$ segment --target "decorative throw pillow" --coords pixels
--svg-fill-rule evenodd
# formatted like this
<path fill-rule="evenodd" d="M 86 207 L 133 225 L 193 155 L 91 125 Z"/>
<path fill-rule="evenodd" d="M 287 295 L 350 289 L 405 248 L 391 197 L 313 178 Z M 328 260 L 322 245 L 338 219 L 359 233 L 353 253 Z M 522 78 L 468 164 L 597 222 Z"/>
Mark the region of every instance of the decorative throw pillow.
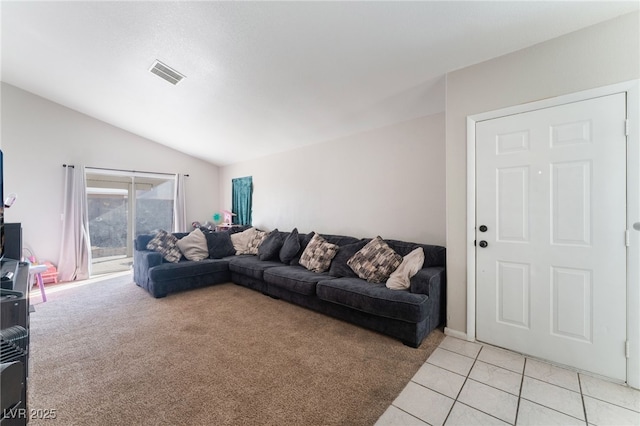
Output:
<path fill-rule="evenodd" d="M 302 254 L 313 237 L 313 236 L 317 234 L 313 230 L 311 233 L 298 235 L 298 239 L 300 244 L 300 248 L 298 252 L 289 263 L 292 266 L 300 266 L 300 258 Z"/>
<path fill-rule="evenodd" d="M 287 264 L 296 256 L 300 249 L 300 245 L 299 236 L 297 228 L 294 228 L 291 232 L 285 239 L 279 253 L 279 258 L 282 263 Z"/>
<path fill-rule="evenodd" d="M 255 235 L 256 229 L 252 227 L 244 231 L 237 233 L 235 233 L 230 236 L 237 255 L 248 254 L 248 245 Z"/>
<path fill-rule="evenodd" d="M 330 266 L 329 274 L 335 277 L 357 277 L 353 270 L 348 266 L 347 262 L 352 256 L 366 245 L 370 240 L 362 240 L 355 243 L 341 246 L 340 247 L 337 254 L 333 259 Z"/>
<path fill-rule="evenodd" d="M 186 236 L 178 240 L 176 244 L 186 259 L 194 261 L 201 261 L 209 256 L 207 245 L 206 237 L 200 229 L 196 229 Z"/>
<path fill-rule="evenodd" d="M 147 250 L 153 250 L 162 254 L 165 260 L 174 263 L 178 263 L 182 255 L 180 250 L 177 245 L 178 239 L 173 235 L 163 230 L 159 230 L 155 236 L 147 245 Z"/>
<path fill-rule="evenodd" d="M 227 232 L 221 231 L 223 232 L 213 232 L 205 234 L 208 251 L 208 257 L 212 259 L 219 259 L 228 256 L 236 255 L 236 250 L 232 242 L 231 235 Z"/>
<path fill-rule="evenodd" d="M 419 247 L 403 257 L 402 263 L 398 267 L 389 277 L 386 283 L 386 288 L 397 290 L 405 290 L 410 288 L 410 280 L 423 266 L 425 257 L 424 250 L 420 247 Z"/>
<path fill-rule="evenodd" d="M 349 259 L 347 263 L 351 268 L 360 278 L 372 283 L 379 283 L 386 282 L 391 273 L 395 271 L 402 261 L 402 257 L 389 247 L 387 243 L 379 236 L 377 236 Z"/>
<path fill-rule="evenodd" d="M 247 253 L 249 254 L 258 255 L 258 248 L 267 236 L 267 232 L 258 230 L 256 228 L 253 238 L 248 242 L 247 249 Z"/>
<path fill-rule="evenodd" d="M 314 235 L 302 254 L 299 263 L 307 269 L 316 272 L 324 272 L 328 270 L 332 259 L 336 254 L 339 248 L 337 245 L 329 243 L 318 234 L 314 234 Z"/>
<path fill-rule="evenodd" d="M 282 234 L 276 229 L 269 233 L 261 244 L 259 245 L 257 254 L 259 259 L 264 261 L 279 257 L 278 256 L 284 241 Z"/>

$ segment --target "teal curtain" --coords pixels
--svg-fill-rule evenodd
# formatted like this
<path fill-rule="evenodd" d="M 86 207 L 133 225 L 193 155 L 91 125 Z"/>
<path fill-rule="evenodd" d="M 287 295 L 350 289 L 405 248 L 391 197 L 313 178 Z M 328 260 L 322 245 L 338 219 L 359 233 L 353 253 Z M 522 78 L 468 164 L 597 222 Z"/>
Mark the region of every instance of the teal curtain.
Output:
<path fill-rule="evenodd" d="M 236 214 L 234 218 L 234 223 L 241 225 L 251 225 L 252 221 L 252 176 L 232 179 L 232 212 Z"/>

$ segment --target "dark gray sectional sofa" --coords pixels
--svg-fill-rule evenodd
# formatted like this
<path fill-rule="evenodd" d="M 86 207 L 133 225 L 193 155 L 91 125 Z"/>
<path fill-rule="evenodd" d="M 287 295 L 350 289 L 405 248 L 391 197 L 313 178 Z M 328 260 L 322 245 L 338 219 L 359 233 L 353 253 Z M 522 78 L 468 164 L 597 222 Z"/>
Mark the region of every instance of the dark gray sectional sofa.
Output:
<path fill-rule="evenodd" d="M 298 261 L 304 245 L 296 257 L 287 265 L 277 260 L 261 260 L 255 255 L 243 255 L 229 256 L 219 259 L 207 259 L 195 262 L 184 259 L 177 263 L 171 263 L 164 260 L 161 254 L 145 248 L 154 235 L 139 235 L 135 241 L 134 264 L 134 282 L 156 298 L 163 297 L 170 293 L 211 285 L 230 282 L 256 290 L 272 297 L 284 300 L 376 331 L 393 337 L 412 347 L 418 347 L 426 336 L 439 325 L 444 323 L 445 313 L 445 293 L 446 275 L 444 247 L 391 240 L 384 241 L 399 254 L 405 256 L 417 247 L 422 247 L 425 255 L 424 266 L 411 280 L 409 290 L 390 290 L 383 284 L 373 284 L 348 273 L 345 254 L 370 240 L 346 236 L 320 234 L 329 242 L 341 247 L 327 272 L 321 273 L 312 272 L 299 265 Z M 178 238 L 185 237 L 187 233 L 173 233 Z M 299 237 L 302 243 L 307 235 L 301 233 Z"/>

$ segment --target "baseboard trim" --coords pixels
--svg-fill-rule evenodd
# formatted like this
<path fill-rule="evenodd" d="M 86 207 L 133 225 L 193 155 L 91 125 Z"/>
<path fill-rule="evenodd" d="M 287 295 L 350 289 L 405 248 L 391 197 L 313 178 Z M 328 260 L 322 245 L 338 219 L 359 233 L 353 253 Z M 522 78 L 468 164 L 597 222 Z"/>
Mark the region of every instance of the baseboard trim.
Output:
<path fill-rule="evenodd" d="M 444 329 L 444 333 L 445 335 L 468 341 L 474 341 L 469 339 L 466 333 L 456 330 L 455 330 L 445 327 Z"/>

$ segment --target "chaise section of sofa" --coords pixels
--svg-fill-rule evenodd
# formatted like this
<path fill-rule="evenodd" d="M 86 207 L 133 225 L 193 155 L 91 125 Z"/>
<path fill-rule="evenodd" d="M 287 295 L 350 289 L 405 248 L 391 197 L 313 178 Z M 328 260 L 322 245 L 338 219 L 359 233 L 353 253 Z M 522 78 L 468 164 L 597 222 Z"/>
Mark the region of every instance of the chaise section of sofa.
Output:
<path fill-rule="evenodd" d="M 135 239 L 134 246 L 135 250 L 133 259 L 134 281 L 137 285 L 145 289 L 155 298 L 165 297 L 170 293 L 193 289 L 221 283 L 230 282 L 229 259 L 206 259 L 197 262 L 187 260 L 183 258 L 177 263 L 166 262 L 160 253 L 145 248 L 154 235 L 140 235 Z M 175 237 L 182 238 L 188 234 L 182 233 L 175 233 Z"/>

